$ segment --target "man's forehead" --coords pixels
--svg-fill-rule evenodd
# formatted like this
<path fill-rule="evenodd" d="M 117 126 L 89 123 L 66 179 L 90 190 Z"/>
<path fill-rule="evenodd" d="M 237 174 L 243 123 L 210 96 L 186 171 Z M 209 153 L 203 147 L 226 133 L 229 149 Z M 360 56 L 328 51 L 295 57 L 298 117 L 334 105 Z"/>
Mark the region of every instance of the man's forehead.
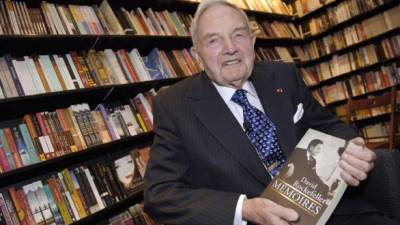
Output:
<path fill-rule="evenodd" d="M 246 20 L 241 14 L 241 12 L 237 9 L 227 5 L 218 4 L 220 5 L 215 5 L 208 8 L 199 16 L 198 21 L 199 21 L 199 25 L 205 20 L 212 18 L 214 22 L 218 23 L 219 20 L 229 17 L 230 18 L 236 17 L 240 18 L 244 23 Z"/>
<path fill-rule="evenodd" d="M 198 26 L 200 31 L 201 29 L 205 33 L 211 33 L 220 31 L 221 29 L 228 28 L 231 30 L 246 29 L 247 27 L 246 19 L 243 17 L 239 11 L 231 7 L 221 5 L 230 11 L 226 12 L 219 9 L 213 8 L 207 9 L 199 18 Z M 231 26 L 227 27 L 228 23 L 231 22 Z M 220 5 L 216 6 L 220 8 Z"/>

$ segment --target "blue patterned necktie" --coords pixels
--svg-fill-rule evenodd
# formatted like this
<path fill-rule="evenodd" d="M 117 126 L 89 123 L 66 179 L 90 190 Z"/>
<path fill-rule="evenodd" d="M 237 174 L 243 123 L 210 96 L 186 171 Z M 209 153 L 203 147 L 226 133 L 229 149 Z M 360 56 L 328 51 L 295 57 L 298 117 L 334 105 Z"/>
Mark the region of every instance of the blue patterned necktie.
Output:
<path fill-rule="evenodd" d="M 246 133 L 255 148 L 258 155 L 266 167 L 271 176 L 275 177 L 274 176 L 278 174 L 281 167 L 285 161 L 285 158 L 278 144 L 276 132 L 276 128 L 272 121 L 268 117 L 267 115 L 250 104 L 246 96 L 246 90 L 240 89 L 235 92 L 231 99 L 234 102 L 240 105 L 243 109 L 244 125 L 246 130 Z M 245 127 L 247 123 L 249 127 Z"/>

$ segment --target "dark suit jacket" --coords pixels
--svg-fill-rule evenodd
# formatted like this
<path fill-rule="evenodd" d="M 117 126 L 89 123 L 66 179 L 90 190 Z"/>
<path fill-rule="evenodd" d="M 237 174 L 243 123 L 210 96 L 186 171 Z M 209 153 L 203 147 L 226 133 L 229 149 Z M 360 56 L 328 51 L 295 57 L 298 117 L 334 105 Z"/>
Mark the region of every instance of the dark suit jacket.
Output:
<path fill-rule="evenodd" d="M 232 225 L 235 209 L 240 193 L 246 194 L 250 198 L 259 196 L 269 182 L 270 178 L 243 130 L 226 105 L 204 72 L 185 80 L 159 93 L 153 102 L 155 139 L 151 151 L 151 157 L 145 177 L 144 194 L 145 210 L 158 221 L 167 224 L 175 224 L 186 225 L 195 224 L 214 225 Z M 255 88 L 266 113 L 274 122 L 277 128 L 279 145 L 287 157 L 308 128 L 313 128 L 329 134 L 348 139 L 358 136 L 356 131 L 339 121 L 333 114 L 329 113 L 316 102 L 305 85 L 295 66 L 290 64 L 261 62 L 256 64 L 250 78 Z M 300 102 L 304 107 L 304 114 L 301 120 L 294 124 L 293 117 Z"/>

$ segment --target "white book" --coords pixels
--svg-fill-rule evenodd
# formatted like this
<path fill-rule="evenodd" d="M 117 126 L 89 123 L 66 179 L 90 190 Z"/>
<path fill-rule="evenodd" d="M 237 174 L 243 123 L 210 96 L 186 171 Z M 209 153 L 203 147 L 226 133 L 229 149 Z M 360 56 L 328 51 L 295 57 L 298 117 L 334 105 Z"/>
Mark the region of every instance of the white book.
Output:
<path fill-rule="evenodd" d="M 144 64 L 142 57 L 141 57 L 139 52 L 138 49 L 135 48 L 131 50 L 130 55 L 133 57 L 130 57 L 131 61 L 133 61 L 133 63 L 137 64 L 140 71 L 140 72 L 138 75 L 142 77 L 141 80 L 142 81 L 152 80 L 151 79 L 151 77 Z"/>
<path fill-rule="evenodd" d="M 72 80 L 63 58 L 59 57 L 57 57 L 59 56 L 54 54 L 53 57 L 58 67 L 61 74 L 63 80 L 67 88 L 67 90 L 74 90 L 75 88 L 75 87 Z"/>
<path fill-rule="evenodd" d="M 125 123 L 126 127 L 127 127 L 129 132 L 131 136 L 137 135 L 137 132 L 133 123 L 133 122 L 129 116 L 126 108 L 124 107 L 126 106 L 121 106 L 120 108 L 119 106 L 120 112 L 121 114 Z"/>
<path fill-rule="evenodd" d="M 88 10 L 89 14 L 91 20 L 94 25 L 98 30 L 96 33 L 99 34 L 105 34 L 105 31 L 104 31 L 99 19 L 96 14 L 93 8 L 94 7 L 88 6 Z"/>
<path fill-rule="evenodd" d="M 57 5 L 56 8 L 57 9 L 59 16 L 60 14 L 60 19 L 63 21 L 66 26 L 66 33 L 72 35 L 74 34 L 73 30 L 74 28 L 73 24 L 71 24 L 69 20 L 68 20 L 64 10 L 64 7 L 60 5 Z"/>
<path fill-rule="evenodd" d="M 122 27 L 114 13 L 107 0 L 103 0 L 99 8 L 100 10 L 103 14 L 105 18 L 111 26 L 111 30 L 113 31 L 113 34 L 124 34 L 124 31 Z"/>
<path fill-rule="evenodd" d="M 94 181 L 94 179 L 89 169 L 85 168 L 83 168 L 84 173 L 87 178 L 88 181 L 92 191 L 95 197 L 96 201 L 101 209 L 105 208 L 105 205 L 104 205 L 99 193 L 98 189 L 95 184 Z"/>
<path fill-rule="evenodd" d="M 33 86 L 32 85 L 32 79 L 27 74 L 20 62 L 20 61 L 13 59 L 12 58 L 12 63 L 16 72 L 17 76 L 19 80 L 25 95 L 31 95 L 36 94 Z"/>
<path fill-rule="evenodd" d="M 61 22 L 57 12 L 53 3 L 47 3 L 48 8 L 50 16 L 54 23 L 58 34 L 66 34 L 66 33 L 63 26 L 62 22 Z"/>
<path fill-rule="evenodd" d="M 55 72 L 49 56 L 47 55 L 39 55 L 39 59 L 38 59 L 41 66 L 46 79 L 50 87 L 51 91 L 55 92 L 56 91 L 63 91 L 62 87 L 57 78 L 56 72 Z"/>
<path fill-rule="evenodd" d="M 33 59 L 27 56 L 24 56 L 25 62 L 27 66 L 31 76 L 34 83 L 34 85 L 38 93 L 44 93 L 46 92 L 43 85 L 35 65 Z"/>
<path fill-rule="evenodd" d="M 80 14 L 83 19 L 82 23 L 87 25 L 83 27 L 86 29 L 88 29 L 87 32 L 87 33 L 92 34 L 97 34 L 96 30 L 93 28 L 88 10 L 88 6 L 77 6 L 77 12 L 78 10 Z"/>
<path fill-rule="evenodd" d="M 79 74 L 77 70 L 70 54 L 66 54 L 67 62 L 71 69 L 73 74 L 73 78 L 72 75 L 71 73 L 70 73 L 72 81 L 78 83 L 79 88 L 84 88 L 84 86 L 81 79 Z"/>
<path fill-rule="evenodd" d="M 12 87 L 10 85 L 4 70 L 6 69 L 4 67 L 3 69 L 2 61 L 5 59 L 1 57 L 0 60 L 0 81 L 2 84 L 4 89 L 4 93 L 7 98 L 14 97 L 14 92 L 12 91 Z"/>

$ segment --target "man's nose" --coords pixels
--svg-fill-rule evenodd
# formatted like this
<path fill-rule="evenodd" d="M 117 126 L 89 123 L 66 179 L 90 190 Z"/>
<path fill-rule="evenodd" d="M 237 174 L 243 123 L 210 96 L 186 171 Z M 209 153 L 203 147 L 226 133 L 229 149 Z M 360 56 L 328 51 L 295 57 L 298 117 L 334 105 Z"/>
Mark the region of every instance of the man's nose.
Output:
<path fill-rule="evenodd" d="M 237 47 L 236 45 L 231 39 L 227 38 L 224 43 L 224 51 L 226 54 L 230 54 L 231 55 L 236 53 L 237 51 Z"/>

